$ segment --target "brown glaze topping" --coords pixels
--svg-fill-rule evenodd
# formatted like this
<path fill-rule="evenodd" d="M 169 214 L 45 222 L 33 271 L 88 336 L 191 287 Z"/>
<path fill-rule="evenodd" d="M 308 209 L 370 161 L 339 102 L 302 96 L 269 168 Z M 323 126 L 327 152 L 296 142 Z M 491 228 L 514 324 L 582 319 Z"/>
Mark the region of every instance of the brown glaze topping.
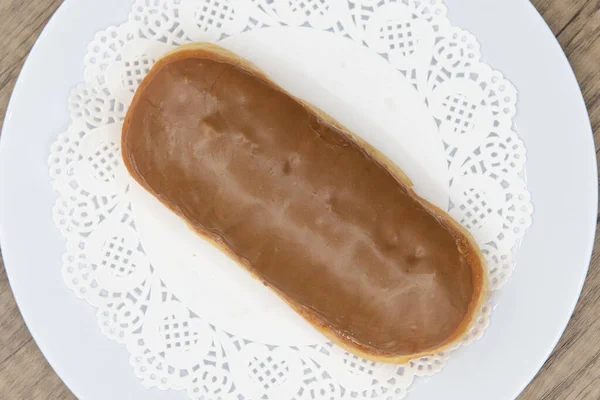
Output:
<path fill-rule="evenodd" d="M 473 270 L 459 249 L 458 239 L 434 216 L 408 194 L 406 189 L 393 174 L 345 133 L 316 116 L 314 112 L 275 86 L 238 66 L 205 58 L 183 57 L 174 59 L 163 65 L 142 85 L 129 113 L 123 140 L 123 155 L 134 177 L 163 203 L 181 216 L 200 233 L 218 243 L 232 256 L 291 302 L 308 310 L 319 323 L 370 352 L 387 355 L 415 354 L 438 346 L 452 337 L 466 318 L 475 290 Z"/>

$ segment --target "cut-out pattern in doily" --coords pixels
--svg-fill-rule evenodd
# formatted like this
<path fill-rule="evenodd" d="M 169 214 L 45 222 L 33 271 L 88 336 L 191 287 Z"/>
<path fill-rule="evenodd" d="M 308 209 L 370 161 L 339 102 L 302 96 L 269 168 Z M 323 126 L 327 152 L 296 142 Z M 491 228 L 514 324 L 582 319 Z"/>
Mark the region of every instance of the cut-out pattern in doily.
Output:
<path fill-rule="evenodd" d="M 136 0 L 127 23 L 101 31 L 89 45 L 85 60 L 85 82 L 74 89 L 68 101 L 72 124 L 51 147 L 49 162 L 53 185 L 60 195 L 54 208 L 54 221 L 67 240 L 62 269 L 64 280 L 77 296 L 96 306 L 99 326 L 105 335 L 127 346 L 133 368 L 144 386 L 182 390 L 194 399 L 402 399 L 416 377 L 431 375 L 443 368 L 449 353 L 436 354 L 401 365 L 385 365 L 363 360 L 328 343 L 305 346 L 275 346 L 253 342 L 220 329 L 189 310 L 162 281 L 140 243 L 129 199 L 130 181 L 120 159 L 120 126 L 134 91 L 157 58 L 175 46 L 195 41 L 215 41 L 247 31 L 276 26 L 298 26 L 325 31 L 359 42 L 381 56 L 404 75 L 422 97 L 438 125 L 449 171 L 450 214 L 471 231 L 487 257 L 492 295 L 509 279 L 514 265 L 513 251 L 531 223 L 532 207 L 523 172 L 526 148 L 513 129 L 517 92 L 505 78 L 482 61 L 478 42 L 473 35 L 450 24 L 442 0 Z M 465 344 L 480 336 L 487 325 L 492 305 L 485 304 L 472 331 L 464 339 Z"/>

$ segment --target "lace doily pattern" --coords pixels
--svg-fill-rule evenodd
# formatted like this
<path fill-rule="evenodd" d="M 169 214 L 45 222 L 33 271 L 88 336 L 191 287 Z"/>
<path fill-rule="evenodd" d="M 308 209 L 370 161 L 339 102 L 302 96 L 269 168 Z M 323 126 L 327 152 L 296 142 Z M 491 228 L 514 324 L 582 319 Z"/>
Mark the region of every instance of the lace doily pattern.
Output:
<path fill-rule="evenodd" d="M 514 265 L 513 252 L 531 222 L 532 206 L 524 176 L 525 146 L 513 129 L 517 92 L 512 84 L 482 61 L 479 44 L 473 35 L 450 24 L 442 0 L 199 0 L 136 0 L 127 22 L 99 32 L 89 46 L 85 61 L 85 82 L 74 89 L 68 101 L 72 124 L 51 147 L 49 162 L 51 179 L 59 195 L 54 208 L 54 222 L 68 241 L 62 268 L 63 279 L 76 295 L 96 307 L 99 327 L 105 335 L 127 346 L 133 368 L 145 387 L 184 390 L 193 399 L 402 399 L 416 377 L 431 375 L 443 368 L 449 353 L 436 354 L 401 365 L 385 365 L 363 360 L 330 344 L 303 346 L 274 346 L 253 342 L 220 329 L 187 308 L 163 282 L 142 247 L 130 206 L 130 180 L 120 157 L 121 124 L 134 91 L 158 57 L 178 45 L 196 41 L 217 41 L 246 31 L 277 26 L 297 26 L 325 31 L 359 42 L 381 56 L 404 75 L 422 97 L 438 125 L 449 168 L 449 213 L 473 234 L 487 258 L 492 295 L 509 279 Z M 487 325 L 492 306 L 485 304 L 472 331 L 464 339 L 465 344 L 480 336 Z"/>

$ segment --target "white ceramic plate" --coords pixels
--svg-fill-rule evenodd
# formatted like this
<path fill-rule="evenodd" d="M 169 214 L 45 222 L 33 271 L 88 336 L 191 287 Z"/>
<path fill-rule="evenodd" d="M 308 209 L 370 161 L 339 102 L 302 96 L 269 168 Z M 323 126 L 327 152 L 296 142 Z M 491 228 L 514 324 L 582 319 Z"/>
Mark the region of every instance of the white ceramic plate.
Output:
<path fill-rule="evenodd" d="M 492 315 L 492 323 L 481 340 L 452 357 L 445 369 L 425 384 L 415 385 L 410 399 L 507 399 L 516 397 L 540 368 L 559 338 L 573 310 L 586 274 L 594 239 L 597 207 L 597 171 L 591 130 L 583 99 L 568 63 L 552 34 L 535 10 L 526 0 L 446 0 L 453 23 L 473 32 L 482 44 L 485 59 L 511 79 L 520 92 L 516 124 L 528 150 L 527 177 L 535 208 L 534 224 L 527 233 L 519 253 L 517 268 L 508 284 L 503 288 L 502 299 Z M 0 236 L 7 272 L 16 298 L 26 322 L 40 348 L 56 371 L 75 394 L 82 399 L 159 399 L 186 398 L 183 393 L 143 389 L 131 370 L 125 349 L 103 336 L 97 326 L 93 308 L 73 296 L 63 283 L 59 270 L 65 242 L 52 223 L 51 212 L 56 196 L 51 187 L 46 164 L 50 145 L 69 123 L 66 100 L 71 89 L 83 76 L 83 59 L 87 44 L 98 30 L 122 21 L 129 11 L 130 2 L 121 0 L 67 0 L 52 19 L 36 44 L 22 71 L 9 106 L 0 145 Z"/>

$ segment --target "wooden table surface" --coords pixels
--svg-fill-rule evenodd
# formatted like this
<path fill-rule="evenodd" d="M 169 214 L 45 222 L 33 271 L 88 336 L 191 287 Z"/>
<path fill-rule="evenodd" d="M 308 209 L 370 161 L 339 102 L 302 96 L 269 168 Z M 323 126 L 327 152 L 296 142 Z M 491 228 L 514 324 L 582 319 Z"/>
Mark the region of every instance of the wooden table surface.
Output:
<path fill-rule="evenodd" d="M 600 399 L 600 341 L 597 336 L 600 330 L 600 238 L 597 237 L 589 273 L 580 299 L 572 319 L 559 343 L 539 374 L 518 399 L 558 399 L 562 400 L 585 399 Z M 73 399 L 74 397 L 52 370 L 33 341 L 22 319 L 11 292 L 4 267 L 0 256 L 0 399 Z M 598 154 L 600 139 L 600 0 L 532 0 L 558 39 L 572 65 L 583 92 L 591 119 Z M 0 127 L 15 82 L 26 57 L 45 24 L 62 1 L 58 0 L 0 0 Z"/>

